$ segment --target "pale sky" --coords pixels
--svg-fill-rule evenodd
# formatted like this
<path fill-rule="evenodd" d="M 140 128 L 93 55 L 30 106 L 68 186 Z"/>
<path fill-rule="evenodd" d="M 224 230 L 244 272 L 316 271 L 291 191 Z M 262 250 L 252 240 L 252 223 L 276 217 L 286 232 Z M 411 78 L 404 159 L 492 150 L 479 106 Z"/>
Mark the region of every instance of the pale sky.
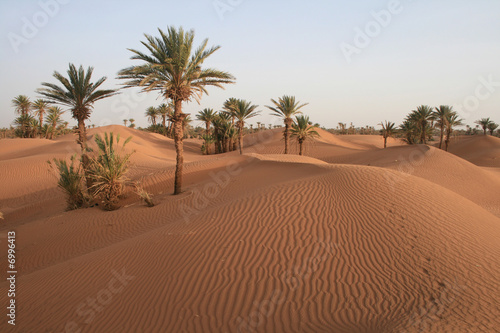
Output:
<path fill-rule="evenodd" d="M 284 94 L 295 95 L 299 101 L 310 103 L 303 110 L 313 121 L 327 127 L 335 127 L 338 122 L 353 122 L 355 126 L 376 125 L 384 119 L 400 123 L 407 113 L 421 104 L 436 106 L 443 104 L 454 105 L 468 125 L 485 116 L 500 123 L 500 0 L 392 0 L 329 1 L 211 0 L 159 1 L 29 0 L 9 1 L 1 0 L 0 5 L 1 44 L 0 49 L 0 127 L 8 127 L 16 117 L 10 100 L 23 93 L 36 100 L 41 81 L 57 83 L 52 76 L 54 69 L 65 74 L 69 63 L 95 67 L 94 79 L 107 75 L 106 88 L 118 88 L 121 81 L 115 80 L 118 70 L 141 62 L 130 60 L 131 53 L 127 48 L 144 49 L 140 43 L 144 33 L 158 35 L 157 28 L 165 29 L 171 25 L 195 30 L 197 43 L 208 37 L 209 44 L 222 46 L 204 65 L 230 72 L 238 81 L 224 90 L 209 88 L 209 96 L 204 96 L 200 105 L 195 102 L 187 103 L 184 112 L 194 114 L 207 106 L 219 110 L 226 99 L 232 97 L 247 99 L 259 105 L 263 115 L 252 120 L 269 124 L 278 122 L 264 106 Z M 128 89 L 120 95 L 96 103 L 89 123 L 98 125 L 121 124 L 123 119 L 134 118 L 139 126 L 147 126 L 144 109 L 164 102 L 156 93 L 140 94 Z"/>

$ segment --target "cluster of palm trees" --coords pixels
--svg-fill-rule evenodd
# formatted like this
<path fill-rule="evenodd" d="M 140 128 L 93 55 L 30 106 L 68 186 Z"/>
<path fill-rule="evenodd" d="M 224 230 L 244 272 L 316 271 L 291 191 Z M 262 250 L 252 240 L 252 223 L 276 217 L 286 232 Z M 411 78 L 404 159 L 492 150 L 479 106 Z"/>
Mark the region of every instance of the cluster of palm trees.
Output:
<path fill-rule="evenodd" d="M 136 119 L 131 118 L 129 119 L 123 119 L 124 126 L 127 127 L 127 126 L 130 128 L 134 128 L 136 127 L 135 120 Z M 128 125 L 129 121 L 131 123 Z"/>
<path fill-rule="evenodd" d="M 243 151 L 243 140 L 245 121 L 256 116 L 261 112 L 256 110 L 258 106 L 252 104 L 252 102 L 241 99 L 231 98 L 223 103 L 223 110 L 215 113 L 213 109 L 207 108 L 201 111 L 196 115 L 196 119 L 205 123 L 206 130 L 202 137 L 204 141 L 203 149 L 205 154 L 211 154 L 211 145 L 214 144 L 214 152 L 217 154 L 236 150 L 238 145 L 241 154 Z"/>
<path fill-rule="evenodd" d="M 398 129 L 394 123 L 386 121 L 379 124 L 383 127 L 380 132 L 384 139 L 384 148 L 386 148 L 387 138 L 392 137 L 398 133 L 402 135 L 405 142 L 409 144 L 426 144 L 428 140 L 432 139 L 435 130 L 439 130 L 439 149 L 448 150 L 451 137 L 454 131 L 455 127 L 463 125 L 462 119 L 460 119 L 456 111 L 454 111 L 452 106 L 444 105 L 435 108 L 425 105 L 421 105 L 411 112 L 405 119 Z M 491 136 L 499 126 L 488 118 L 484 118 L 474 122 L 482 127 L 485 136 L 489 130 Z"/>
<path fill-rule="evenodd" d="M 64 112 L 60 107 L 53 105 L 42 99 L 37 99 L 33 103 L 27 95 L 19 95 L 12 100 L 12 103 L 18 116 L 14 121 L 14 124 L 18 127 L 15 132 L 16 136 L 24 138 L 33 138 L 38 136 L 41 138 L 53 139 L 57 135 L 67 132 L 68 123 L 62 119 L 62 115 Z"/>
<path fill-rule="evenodd" d="M 494 131 L 499 128 L 499 124 L 498 124 L 493 121 L 488 117 L 489 118 L 483 118 L 479 120 L 478 119 L 475 123 L 480 126 L 483 130 L 484 135 L 487 135 L 487 131 L 489 131 L 490 135 L 494 135 Z"/>
<path fill-rule="evenodd" d="M 222 110 L 217 112 L 209 108 L 204 109 L 198 112 L 196 119 L 205 123 L 205 132 L 202 137 L 204 141 L 203 150 L 205 154 L 211 154 L 211 146 L 214 145 L 214 153 L 217 154 L 236 150 L 238 146 L 241 155 L 243 152 L 243 135 L 249 130 L 245 130 L 245 125 L 248 119 L 253 118 L 261 113 L 255 109 L 259 108 L 251 102 L 242 99 L 230 98 L 224 102 Z M 271 99 L 273 106 L 265 106 L 272 111 L 271 115 L 283 118 L 285 127 L 283 132 L 285 148 L 283 153 L 288 154 L 289 140 L 291 136 L 296 137 L 300 147 L 299 155 L 303 155 L 303 144 L 307 139 L 319 135 L 306 116 L 300 115 L 302 108 L 308 104 L 301 104 L 292 96 L 285 95 L 277 100 Z M 295 116 L 295 120 L 291 117 Z"/>
<path fill-rule="evenodd" d="M 170 138 L 174 137 L 173 117 L 174 113 L 174 105 L 171 103 L 163 103 L 156 107 L 152 106 L 148 107 L 145 112 L 145 115 L 151 125 L 147 130 L 157 133 L 162 134 Z M 186 127 L 192 122 L 191 118 L 188 114 L 183 120 L 183 128 L 185 133 Z M 184 133 L 184 138 L 188 137 Z"/>
<path fill-rule="evenodd" d="M 400 126 L 400 130 L 403 136 L 403 140 L 409 144 L 426 144 L 428 140 L 432 139 L 434 133 L 434 129 L 439 129 L 440 142 L 439 143 L 439 148 L 443 150 L 443 142 L 444 144 L 444 150 L 448 150 L 450 139 L 455 127 L 463 125 L 462 121 L 452 107 L 447 105 L 443 105 L 434 108 L 426 105 L 419 106 L 408 115 Z M 393 126 L 390 128 L 385 127 L 386 135 L 391 136 L 395 133 L 396 129 Z"/>

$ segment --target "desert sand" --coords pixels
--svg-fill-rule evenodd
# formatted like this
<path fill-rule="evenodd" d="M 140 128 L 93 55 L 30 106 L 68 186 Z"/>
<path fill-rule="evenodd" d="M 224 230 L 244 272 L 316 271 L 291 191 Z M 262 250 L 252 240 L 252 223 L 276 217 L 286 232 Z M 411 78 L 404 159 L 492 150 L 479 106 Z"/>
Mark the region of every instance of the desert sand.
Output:
<path fill-rule="evenodd" d="M 292 142 L 291 155 L 283 156 L 282 129 L 262 131 L 245 137 L 244 156 L 237 152 L 203 157 L 200 140 L 185 140 L 184 193 L 172 197 L 175 156 L 173 140 L 117 125 L 89 130 L 88 135 L 112 131 L 133 139 L 126 150 L 135 150 L 129 176 L 153 193 L 156 206 L 148 209 L 133 192 L 128 194 L 119 210 L 106 212 L 97 207 L 65 212 L 65 200 L 46 161 L 53 158 L 68 158 L 79 149 L 72 134 L 52 140 L 34 139 L 0 139 L 0 210 L 4 216 L 0 233 L 0 262 L 7 263 L 6 234 L 15 229 L 17 236 L 17 315 L 15 328 L 1 320 L 0 332 L 364 332 L 500 332 L 500 138 L 478 136 L 455 138 L 448 152 L 424 145 L 408 146 L 393 138 L 384 150 L 381 136 L 336 136 L 320 129 L 320 138 L 305 144 L 305 156 L 298 156 L 296 142 Z M 0 282 L 0 304 L 7 304 L 7 281 Z"/>

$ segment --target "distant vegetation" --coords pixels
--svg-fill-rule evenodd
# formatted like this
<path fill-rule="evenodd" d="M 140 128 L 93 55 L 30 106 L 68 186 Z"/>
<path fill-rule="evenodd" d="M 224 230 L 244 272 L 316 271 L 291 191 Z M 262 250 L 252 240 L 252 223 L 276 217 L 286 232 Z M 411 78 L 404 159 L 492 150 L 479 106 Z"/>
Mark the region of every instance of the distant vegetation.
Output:
<path fill-rule="evenodd" d="M 411 112 L 405 119 L 398 129 L 394 128 L 394 123 L 388 122 L 382 123 L 382 129 L 380 132 L 384 139 L 384 149 L 386 146 L 387 137 L 397 136 L 409 144 L 427 144 L 428 141 L 432 141 L 435 135 L 439 136 L 439 148 L 447 151 L 449 146 L 452 135 L 456 132 L 456 127 L 463 126 L 463 120 L 459 118 L 457 113 L 451 106 L 443 105 L 433 108 L 426 105 L 421 105 Z M 468 126 L 466 131 L 459 134 L 471 135 L 478 134 L 478 129 L 480 125 L 485 136 L 489 130 L 490 135 L 494 135 L 494 131 L 500 126 L 488 118 L 484 118 L 475 122 L 477 123 L 476 129 L 473 129 Z M 497 132 L 498 137 L 500 133 Z"/>

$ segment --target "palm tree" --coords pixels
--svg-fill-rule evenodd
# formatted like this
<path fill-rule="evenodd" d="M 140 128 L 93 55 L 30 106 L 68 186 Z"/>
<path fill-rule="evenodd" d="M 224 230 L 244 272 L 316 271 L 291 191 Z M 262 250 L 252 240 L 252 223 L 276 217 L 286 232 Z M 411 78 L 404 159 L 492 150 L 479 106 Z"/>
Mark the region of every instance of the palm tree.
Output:
<path fill-rule="evenodd" d="M 155 107 L 151 106 L 146 109 L 145 115 L 148 119 L 149 122 L 154 126 L 156 126 L 156 119 L 158 115 L 158 111 Z"/>
<path fill-rule="evenodd" d="M 296 119 L 292 125 L 291 132 L 291 136 L 296 137 L 299 144 L 299 155 L 303 155 L 303 144 L 307 138 L 311 138 L 319 136 L 318 132 L 315 129 L 316 127 L 310 125 L 310 121 L 308 116 L 295 116 Z"/>
<path fill-rule="evenodd" d="M 405 136 L 403 140 L 408 144 L 412 145 L 418 142 L 419 132 L 417 126 L 414 121 L 411 120 L 409 116 L 408 116 L 400 126 L 400 130 L 404 135 Z"/>
<path fill-rule="evenodd" d="M 210 153 L 210 146 L 211 142 L 208 141 L 213 141 L 212 137 L 210 134 L 210 126 L 214 119 L 216 115 L 216 114 L 213 109 L 209 108 L 206 108 L 201 111 L 200 110 L 198 114 L 196 117 L 197 120 L 202 121 L 205 123 L 206 131 L 204 137 L 205 138 L 209 138 L 212 140 L 205 140 L 206 154 L 209 155 Z"/>
<path fill-rule="evenodd" d="M 173 111 L 170 104 L 163 103 L 157 107 L 158 116 L 159 114 L 162 118 L 162 125 L 165 129 L 166 130 L 167 129 L 166 122 L 168 117 L 170 117 Z"/>
<path fill-rule="evenodd" d="M 442 145 L 444 137 L 444 132 L 447 124 L 446 123 L 447 117 L 448 119 L 449 114 L 453 112 L 453 108 L 450 106 L 445 105 L 441 105 L 440 108 L 436 107 L 434 113 L 434 117 L 437 121 L 437 126 L 439 127 L 440 131 L 440 138 L 439 149 L 442 149 Z"/>
<path fill-rule="evenodd" d="M 493 135 L 494 131 L 499 127 L 499 125 L 493 122 L 490 122 L 487 127 L 490 133 L 490 135 L 494 136 Z"/>
<path fill-rule="evenodd" d="M 131 118 L 129 120 L 130 123 L 129 128 L 135 128 L 135 119 Z"/>
<path fill-rule="evenodd" d="M 418 126 L 420 133 L 420 139 L 421 143 L 426 144 L 426 140 L 427 132 L 429 127 L 429 123 L 434 119 L 434 115 L 433 111 L 431 107 L 426 105 L 420 105 L 417 109 L 412 111 L 410 117 Z"/>
<path fill-rule="evenodd" d="M 488 118 L 483 118 L 479 120 L 478 119 L 475 123 L 481 126 L 484 132 L 484 135 L 487 135 L 487 130 L 490 123 L 494 123 L 490 120 L 489 116 Z"/>
<path fill-rule="evenodd" d="M 127 127 L 128 119 L 123 119 L 124 126 Z"/>
<path fill-rule="evenodd" d="M 346 133 L 346 125 L 347 127 L 346 123 L 343 123 L 339 122 L 338 124 L 340 128 L 340 133 L 341 135 L 345 135 Z"/>
<path fill-rule="evenodd" d="M 22 138 L 29 137 L 30 137 L 31 133 L 31 125 L 33 124 L 33 120 L 34 120 L 33 116 L 29 114 L 22 114 L 14 120 L 14 124 L 20 127 L 20 131 L 21 131 L 18 135 L 22 137 Z"/>
<path fill-rule="evenodd" d="M 216 114 L 213 109 L 209 108 L 206 108 L 201 111 L 198 112 L 198 115 L 196 115 L 196 119 L 205 123 L 206 130 L 205 134 L 208 135 L 210 134 L 210 126 L 214 119 L 216 115 Z"/>
<path fill-rule="evenodd" d="M 238 129 L 238 140 L 239 144 L 240 154 L 242 154 L 243 144 L 242 140 L 243 134 L 243 130 L 245 122 L 248 119 L 257 116 L 261 112 L 254 110 L 259 106 L 255 105 L 252 105 L 251 102 L 243 100 L 238 100 L 238 102 L 235 106 L 234 115 L 237 120 L 236 125 Z"/>
<path fill-rule="evenodd" d="M 231 116 L 226 112 L 219 112 L 215 117 L 212 123 L 214 128 L 213 134 L 215 141 L 215 154 L 227 152 L 229 151 L 229 146 L 228 141 L 230 137 L 230 129 L 233 127 L 230 121 Z"/>
<path fill-rule="evenodd" d="M 23 115 L 29 114 L 31 112 L 32 104 L 28 96 L 23 95 L 19 95 L 12 100 L 13 105 L 15 108 L 16 113 Z"/>
<path fill-rule="evenodd" d="M 60 107 L 56 106 L 53 106 L 48 109 L 48 112 L 46 120 L 48 124 L 50 127 L 50 139 L 53 139 L 54 133 L 56 133 L 56 131 L 57 127 L 63 123 L 62 119 L 62 115 L 64 112 Z"/>
<path fill-rule="evenodd" d="M 176 150 L 176 164 L 174 194 L 180 194 L 182 186 L 183 156 L 183 120 L 187 115 L 182 112 L 182 103 L 194 99 L 199 102 L 203 93 L 207 93 L 206 86 L 212 86 L 223 88 L 223 84 L 234 83 L 234 77 L 229 73 L 209 68 L 202 69 L 203 62 L 211 55 L 221 47 L 217 46 L 207 49 L 208 39 L 204 40 L 199 48 L 193 52 L 194 31 L 185 32 L 181 27 L 177 30 L 173 27 L 169 27 L 166 34 L 159 28 L 160 37 L 145 35 L 147 41 L 142 43 L 148 50 L 149 54 L 130 49 L 134 54 L 131 59 L 143 61 L 141 65 L 129 67 L 120 71 L 118 78 L 127 80 L 124 87 L 141 87 L 146 92 L 157 90 L 167 100 L 172 100 L 174 104 L 174 114 L 171 119 L 174 124 L 174 138 Z"/>
<path fill-rule="evenodd" d="M 292 117 L 296 115 L 301 113 L 300 109 L 309 104 L 307 103 L 301 104 L 296 100 L 294 96 L 289 96 L 285 95 L 285 96 L 279 98 L 278 101 L 271 99 L 271 101 L 275 106 L 265 106 L 272 111 L 271 115 L 279 117 L 284 119 L 285 129 L 283 133 L 285 141 L 285 154 L 288 154 L 288 147 L 290 132 L 290 128 L 293 122 Z"/>
<path fill-rule="evenodd" d="M 25 130 L 27 116 L 31 113 L 32 104 L 28 96 L 22 95 L 17 95 L 12 101 L 12 103 L 15 109 L 15 112 L 21 116 L 19 120 L 21 121 L 16 121 L 21 127 L 21 137 L 25 137 Z"/>
<path fill-rule="evenodd" d="M 86 73 L 82 65 L 77 69 L 74 64 L 69 64 L 69 68 L 67 72 L 68 79 L 55 70 L 53 77 L 63 85 L 61 86 L 55 84 L 44 82 L 41 85 L 45 87 L 37 90 L 41 95 L 48 99 L 49 103 L 64 105 L 69 107 L 72 113 L 72 117 L 78 121 L 78 133 L 79 137 L 77 141 L 80 144 L 82 152 L 82 162 L 85 174 L 87 173 L 89 165 L 89 158 L 87 154 L 87 144 L 85 120 L 89 119 L 95 102 L 119 93 L 115 90 L 111 89 L 98 89 L 105 81 L 107 77 L 102 77 L 95 82 L 91 82 L 93 67 L 88 67 Z M 86 174 L 87 186 L 89 189 L 92 185 L 92 181 Z"/>
<path fill-rule="evenodd" d="M 230 98 L 224 102 L 223 107 L 223 111 L 221 111 L 221 113 L 225 113 L 231 117 L 231 124 L 234 128 L 236 118 L 235 113 L 235 109 L 237 106 L 239 100 L 235 98 Z M 231 136 L 229 136 L 229 144 L 230 150 L 236 150 L 231 148 L 236 146 L 236 141 L 232 139 L 234 138 Z"/>
<path fill-rule="evenodd" d="M 449 141 L 450 141 L 450 137 L 453 131 L 453 127 L 463 125 L 462 123 L 462 119 L 459 119 L 459 118 L 456 112 L 451 112 L 447 115 L 446 122 L 446 132 L 445 147 L 445 151 L 448 151 Z"/>
<path fill-rule="evenodd" d="M 38 99 L 34 101 L 32 105 L 35 111 L 35 114 L 39 116 L 40 132 L 40 137 L 42 136 L 41 131 L 41 129 L 43 125 L 43 121 L 44 115 L 47 111 L 49 105 L 45 100 L 41 99 Z"/>
<path fill-rule="evenodd" d="M 387 138 L 392 137 L 396 132 L 395 124 L 392 122 L 385 121 L 382 123 L 379 124 L 383 127 L 382 128 L 381 133 L 384 139 L 384 150 L 387 146 Z"/>

